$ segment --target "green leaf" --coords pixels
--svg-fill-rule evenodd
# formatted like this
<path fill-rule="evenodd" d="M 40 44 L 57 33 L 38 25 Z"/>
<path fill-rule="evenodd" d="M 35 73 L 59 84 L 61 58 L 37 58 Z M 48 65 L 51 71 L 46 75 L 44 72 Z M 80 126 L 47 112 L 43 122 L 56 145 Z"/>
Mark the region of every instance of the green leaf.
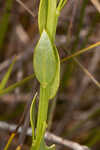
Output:
<path fill-rule="evenodd" d="M 34 52 L 34 56 L 33 63 L 35 74 L 40 83 L 43 87 L 45 87 L 52 82 L 55 76 L 57 68 L 57 64 L 56 57 L 54 53 L 55 53 L 51 42 L 48 35 L 46 31 L 44 30 L 36 47 Z"/>
<path fill-rule="evenodd" d="M 55 48 L 55 52 L 57 64 L 57 69 L 55 77 L 53 81 L 49 86 L 50 92 L 49 99 L 51 99 L 55 96 L 57 91 L 59 87 L 60 81 L 60 60 L 58 52 L 56 46 Z"/>
<path fill-rule="evenodd" d="M 12 72 L 12 70 L 16 60 L 16 58 L 15 58 L 9 68 L 7 72 L 4 76 L 0 84 L 0 90 L 4 89 L 10 76 Z"/>
<path fill-rule="evenodd" d="M 34 131 L 35 133 L 34 121 L 35 123 L 35 113 L 34 115 L 35 112 L 35 108 L 34 110 L 35 105 L 35 101 L 36 99 L 37 93 L 36 93 L 33 99 L 30 110 L 30 119 L 32 130 L 32 137 L 33 141 L 35 137 Z"/>
<path fill-rule="evenodd" d="M 46 30 L 47 16 L 48 2 L 48 1 L 49 0 L 41 0 L 40 2 L 39 9 L 38 20 L 40 35 L 45 28 Z"/>

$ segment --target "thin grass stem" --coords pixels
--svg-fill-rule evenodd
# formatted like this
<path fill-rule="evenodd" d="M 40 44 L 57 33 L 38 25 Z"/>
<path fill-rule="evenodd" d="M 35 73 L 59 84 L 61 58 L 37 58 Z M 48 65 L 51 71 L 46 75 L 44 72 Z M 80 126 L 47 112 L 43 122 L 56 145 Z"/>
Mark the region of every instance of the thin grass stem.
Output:
<path fill-rule="evenodd" d="M 9 92 L 13 91 L 14 89 L 23 85 L 29 81 L 30 80 L 34 78 L 34 74 L 31 75 L 20 81 L 12 85 L 7 88 L 4 89 L 0 91 L 0 96 L 1 96 L 8 93 Z"/>
<path fill-rule="evenodd" d="M 85 52 L 89 51 L 93 48 L 100 46 L 100 41 L 96 43 L 91 45 L 88 47 L 78 51 L 78 52 L 75 53 L 62 59 L 61 58 L 61 63 L 62 63 L 71 59 L 74 57 L 78 56 L 84 53 Z"/>
<path fill-rule="evenodd" d="M 10 146 L 12 142 L 12 141 L 14 138 L 16 134 L 17 133 L 12 133 L 4 149 L 4 150 L 8 150 L 8 149 Z"/>

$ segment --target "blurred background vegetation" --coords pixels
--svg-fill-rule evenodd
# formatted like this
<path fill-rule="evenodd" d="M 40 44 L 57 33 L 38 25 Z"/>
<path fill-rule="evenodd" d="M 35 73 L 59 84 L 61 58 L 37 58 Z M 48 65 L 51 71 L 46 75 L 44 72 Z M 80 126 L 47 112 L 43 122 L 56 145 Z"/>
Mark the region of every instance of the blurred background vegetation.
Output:
<path fill-rule="evenodd" d="M 48 123 L 48 130 L 53 133 L 63 138 L 78 142 L 80 144 L 89 146 L 93 150 L 100 150 L 100 86 L 98 86 L 100 81 L 100 47 L 96 47 L 90 51 L 83 54 L 74 59 L 68 60 L 61 64 L 61 80 L 59 90 L 57 95 L 54 101 L 51 101 L 49 108 Z M 16 60 L 10 77 L 7 83 L 6 88 L 18 82 L 33 74 L 33 67 L 32 62 L 33 54 L 36 43 L 39 38 L 38 25 L 37 20 L 38 12 L 39 0 L 21 0 L 23 1 L 15 0 L 1 0 L 0 3 L 0 80 L 2 81 L 3 78 L 8 69 L 8 68 L 16 54 Z M 100 0 L 69 0 L 67 4 L 62 11 L 59 21 L 57 29 L 56 39 L 56 43 L 61 59 L 67 56 L 93 44 L 100 41 Z M 14 90 L 0 96 L 0 121 L 7 122 L 11 124 L 18 124 L 22 117 L 28 101 L 30 100 L 33 93 L 39 89 L 39 85 L 35 78 L 34 80 L 31 76 L 26 84 L 21 83 L 17 88 L 16 84 Z M 0 150 L 3 150 L 6 143 L 10 134 L 10 132 L 0 129 Z M 31 143 L 31 138 L 27 135 L 23 146 L 23 150 L 28 150 Z M 19 134 L 14 140 L 11 146 L 11 150 L 15 148 L 18 143 Z M 69 150 L 68 148 L 61 146 L 57 146 L 57 150 Z M 92 75 L 87 75 L 85 69 L 87 69 Z M 90 80 L 93 74 L 94 80 Z M 27 112 L 24 113 L 27 115 Z M 37 112 L 37 105 L 36 110 Z"/>

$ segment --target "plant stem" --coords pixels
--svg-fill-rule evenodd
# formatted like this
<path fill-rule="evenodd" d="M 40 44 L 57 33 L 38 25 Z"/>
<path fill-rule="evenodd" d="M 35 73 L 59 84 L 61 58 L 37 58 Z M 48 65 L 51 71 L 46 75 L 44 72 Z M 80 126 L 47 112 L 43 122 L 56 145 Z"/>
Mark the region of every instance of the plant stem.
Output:
<path fill-rule="evenodd" d="M 46 124 L 48 109 L 48 105 L 49 101 L 48 96 L 48 88 L 43 88 L 41 85 L 40 88 L 40 98 L 39 103 L 38 118 L 37 123 L 36 136 L 38 139 L 39 132 L 40 134 L 43 129 L 43 126 L 45 122 Z"/>
<path fill-rule="evenodd" d="M 48 33 L 50 37 L 52 42 L 54 42 L 55 38 L 56 29 L 57 23 L 57 18 L 59 18 L 55 15 L 57 15 L 56 12 L 57 0 L 48 0 L 48 12 L 47 23 L 47 27 L 46 28 Z"/>

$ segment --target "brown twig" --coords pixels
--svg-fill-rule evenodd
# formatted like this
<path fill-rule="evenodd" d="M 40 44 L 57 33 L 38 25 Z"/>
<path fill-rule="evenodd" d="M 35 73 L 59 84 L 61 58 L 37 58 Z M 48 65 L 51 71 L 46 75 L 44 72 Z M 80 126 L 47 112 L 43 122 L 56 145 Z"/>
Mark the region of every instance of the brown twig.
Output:
<path fill-rule="evenodd" d="M 24 3 L 20 0 L 16 0 L 16 2 L 18 2 L 30 15 L 34 18 L 36 16 Z"/>
<path fill-rule="evenodd" d="M 52 142 L 56 144 L 62 145 L 73 150 L 90 150 L 87 146 L 81 145 L 75 142 L 68 140 L 66 140 L 53 134 L 49 132 L 46 132 L 45 137 L 46 140 Z M 7 130 L 11 131 L 15 130 L 16 126 L 17 125 L 12 125 L 4 122 L 0 122 L 0 128 L 3 130 Z M 30 128 L 28 128 L 27 133 L 27 135 L 32 136 L 32 129 Z M 22 128 L 20 127 L 18 131 L 19 133 L 22 132 Z"/>
<path fill-rule="evenodd" d="M 99 0 L 91 0 L 92 3 L 95 7 L 100 14 L 100 4 Z"/>

